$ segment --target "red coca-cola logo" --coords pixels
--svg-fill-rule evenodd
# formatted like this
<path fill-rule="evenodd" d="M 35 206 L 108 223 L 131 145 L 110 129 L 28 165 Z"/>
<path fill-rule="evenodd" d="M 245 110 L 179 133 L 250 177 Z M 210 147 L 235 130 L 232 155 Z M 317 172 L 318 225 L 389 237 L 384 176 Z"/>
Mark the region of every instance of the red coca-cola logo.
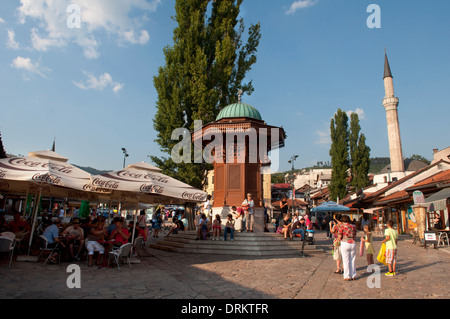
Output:
<path fill-rule="evenodd" d="M 109 193 L 112 192 L 108 189 L 103 188 L 94 186 L 91 184 L 86 184 L 83 186 L 83 190 L 92 192 L 103 193 Z"/>
<path fill-rule="evenodd" d="M 36 173 L 32 178 L 33 181 L 43 182 L 52 184 L 57 185 L 61 185 L 61 180 L 58 176 L 46 173 L 44 174 Z"/>
<path fill-rule="evenodd" d="M 8 189 L 10 187 L 8 182 L 2 181 L 0 181 L 0 188 L 4 189 Z"/>
<path fill-rule="evenodd" d="M 92 181 L 92 185 L 96 187 L 106 188 L 109 189 L 118 189 L 119 186 L 119 182 L 115 181 L 107 180 L 102 180 L 98 178 L 97 178 Z"/>
<path fill-rule="evenodd" d="M 140 188 L 140 190 L 141 192 L 150 193 L 162 194 L 164 190 L 165 189 L 161 186 L 152 184 L 142 184 Z"/>
<path fill-rule="evenodd" d="M 197 193 L 184 192 L 182 195 L 182 198 L 190 200 L 201 201 L 205 201 L 206 199 L 206 195 L 205 193 L 201 193 L 197 192 Z"/>
<path fill-rule="evenodd" d="M 73 167 L 69 165 L 69 166 L 64 165 L 50 162 L 45 162 L 45 163 L 37 161 L 28 160 L 25 158 L 13 158 L 8 161 L 10 165 L 17 166 L 26 166 L 32 168 L 42 168 L 49 169 L 53 171 L 56 171 L 61 173 L 68 174 L 72 173 Z"/>

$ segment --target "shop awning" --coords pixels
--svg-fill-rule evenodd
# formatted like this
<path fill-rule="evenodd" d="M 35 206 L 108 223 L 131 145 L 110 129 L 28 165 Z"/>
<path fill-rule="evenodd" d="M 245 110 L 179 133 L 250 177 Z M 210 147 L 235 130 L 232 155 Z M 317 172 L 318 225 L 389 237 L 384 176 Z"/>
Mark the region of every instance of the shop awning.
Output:
<path fill-rule="evenodd" d="M 388 207 L 378 207 L 374 208 L 364 209 L 363 213 L 368 214 L 377 214 L 378 212 L 382 212 L 383 210 L 387 208 Z"/>
<path fill-rule="evenodd" d="M 446 210 L 446 206 L 447 198 L 450 198 L 450 187 L 441 190 L 430 196 L 426 198 L 425 206 L 426 204 L 428 207 L 427 211 L 428 210 L 429 212 L 434 211 Z"/>

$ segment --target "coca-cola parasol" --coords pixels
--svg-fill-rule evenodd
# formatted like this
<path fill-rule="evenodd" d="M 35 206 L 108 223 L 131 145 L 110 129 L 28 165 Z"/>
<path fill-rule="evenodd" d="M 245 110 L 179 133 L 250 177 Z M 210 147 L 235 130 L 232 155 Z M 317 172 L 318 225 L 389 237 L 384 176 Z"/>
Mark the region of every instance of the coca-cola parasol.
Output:
<path fill-rule="evenodd" d="M 91 184 L 85 187 L 98 192 L 106 191 L 113 192 L 105 197 L 128 201 L 138 201 L 142 203 L 158 203 L 163 204 L 165 203 L 178 204 L 189 202 L 202 202 L 206 200 L 207 193 L 197 189 L 187 184 L 161 173 L 160 169 L 147 163 L 142 162 L 140 163 L 132 164 L 123 169 L 98 175 L 91 175 Z"/>
<path fill-rule="evenodd" d="M 148 163 L 141 162 L 130 165 L 123 169 L 98 175 L 91 176 L 91 183 L 88 187 L 96 191 L 112 191 L 108 198 L 117 200 L 124 202 L 135 201 L 137 206 L 141 203 L 174 204 L 182 204 L 188 202 L 202 202 L 206 200 L 207 193 L 166 175 L 162 174 L 160 169 Z M 134 216 L 134 228 L 136 227 L 136 213 Z M 132 241 L 134 241 L 134 229 Z"/>
<path fill-rule="evenodd" d="M 96 198 L 96 194 L 85 190 L 84 186 L 90 182 L 90 174 L 68 163 L 68 159 L 52 151 L 39 151 L 37 152 L 30 152 L 28 156 L 24 157 L 16 157 L 0 159 L 0 192 L 4 193 L 27 194 L 38 194 L 37 203 L 43 195 L 52 196 L 57 196 L 74 199 L 88 200 Z M 30 248 L 33 237 L 37 214 L 38 205 L 36 205 L 33 220 L 33 225 L 30 240 Z"/>

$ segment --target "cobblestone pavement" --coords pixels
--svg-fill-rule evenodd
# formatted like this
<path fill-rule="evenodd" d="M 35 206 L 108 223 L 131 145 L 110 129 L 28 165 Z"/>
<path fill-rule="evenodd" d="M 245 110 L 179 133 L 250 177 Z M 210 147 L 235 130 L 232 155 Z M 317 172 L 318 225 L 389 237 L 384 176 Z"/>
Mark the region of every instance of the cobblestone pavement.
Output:
<path fill-rule="evenodd" d="M 69 289 L 66 282 L 71 273 L 67 272 L 68 262 L 58 265 L 24 262 L 13 262 L 12 268 L 8 270 L 8 259 L 6 255 L 2 256 L 0 262 L 0 299 L 52 298 L 101 299 L 119 298 L 128 299 L 301 299 L 395 298 L 420 299 L 426 298 L 439 299 L 449 298 L 450 293 L 450 275 L 449 271 L 450 251 L 448 247 L 428 250 L 412 244 L 410 237 L 402 237 L 399 242 L 398 261 L 398 275 L 394 277 L 386 277 L 387 266 L 381 265 L 380 288 L 367 288 L 366 257 L 357 257 L 357 280 L 348 282 L 344 281 L 342 275 L 334 274 L 335 263 L 330 254 L 331 240 L 326 239 L 324 232 L 318 232 L 316 236 L 316 245 L 326 251 L 322 254 L 313 254 L 304 258 L 298 257 L 271 258 L 211 255 L 200 255 L 151 250 L 153 256 L 144 258 L 140 264 L 134 264 L 131 269 L 125 264 L 120 270 L 104 268 L 88 267 L 85 262 L 80 262 L 81 274 L 81 288 Z M 375 250 L 379 250 L 381 237 L 376 237 L 374 241 Z"/>

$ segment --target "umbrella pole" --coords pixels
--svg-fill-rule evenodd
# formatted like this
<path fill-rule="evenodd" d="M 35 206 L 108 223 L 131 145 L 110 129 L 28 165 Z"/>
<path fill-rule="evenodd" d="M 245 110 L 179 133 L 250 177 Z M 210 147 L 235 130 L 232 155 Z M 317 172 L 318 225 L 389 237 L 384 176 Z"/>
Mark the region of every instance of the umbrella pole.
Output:
<path fill-rule="evenodd" d="M 139 207 L 139 200 L 138 198 L 137 207 L 134 214 L 133 232 L 132 235 L 132 244 L 134 245 L 134 238 L 136 227 L 137 218 L 136 213 L 138 211 Z M 132 248 L 132 252 L 134 247 L 134 246 Z"/>
<path fill-rule="evenodd" d="M 25 204 L 23 208 L 23 217 L 27 216 L 26 215 L 26 209 L 28 204 L 28 200 L 29 190 L 27 189 L 25 200 Z"/>
<path fill-rule="evenodd" d="M 40 199 L 42 194 L 42 188 L 41 186 L 39 194 L 37 198 L 37 202 L 35 206 L 35 211 L 33 220 L 33 224 L 30 236 L 28 251 L 28 257 L 30 254 L 31 246 L 36 224 L 37 215 L 39 204 Z"/>

